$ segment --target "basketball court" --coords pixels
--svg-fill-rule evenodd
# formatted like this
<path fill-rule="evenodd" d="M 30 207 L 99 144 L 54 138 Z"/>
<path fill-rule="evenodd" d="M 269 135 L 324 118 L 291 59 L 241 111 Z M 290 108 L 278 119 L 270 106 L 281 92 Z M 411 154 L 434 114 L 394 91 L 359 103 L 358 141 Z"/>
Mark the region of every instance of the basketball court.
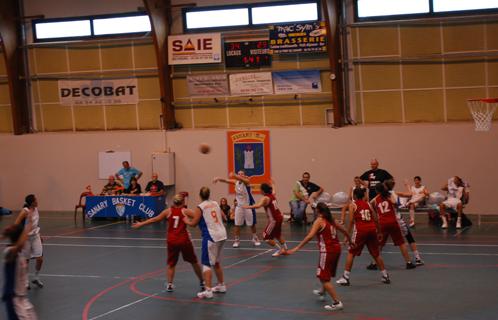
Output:
<path fill-rule="evenodd" d="M 166 250 L 165 245 L 166 224 L 159 224 L 134 230 L 124 221 L 87 221 L 84 229 L 80 221 L 75 225 L 72 215 L 64 213 L 41 213 L 41 222 L 46 262 L 41 275 L 45 288 L 32 288 L 29 293 L 40 319 L 159 319 L 163 318 L 248 319 L 356 319 L 495 319 L 498 309 L 495 283 L 498 279 L 498 219 L 488 216 L 477 225 L 461 230 L 451 229 L 444 231 L 427 224 L 425 215 L 417 214 L 416 240 L 426 265 L 406 271 L 399 251 L 391 245 L 386 246 L 383 255 L 392 283 L 388 285 L 380 283 L 380 272 L 365 270 L 369 261 L 367 253 L 356 259 L 352 272 L 350 287 L 336 287 L 345 306 L 344 310 L 336 312 L 324 311 L 323 304 L 311 291 L 319 286 L 314 275 L 318 258 L 316 243 L 311 243 L 295 255 L 276 258 L 271 257 L 272 252 L 265 244 L 255 249 L 250 241 L 243 241 L 240 249 L 231 248 L 232 241 L 228 241 L 224 250 L 224 267 L 228 292 L 207 300 L 197 300 L 198 282 L 190 266 L 182 261 L 178 263 L 174 293 L 164 291 Z M 307 227 L 284 223 L 283 229 L 290 247 L 294 247 L 306 234 Z M 191 228 L 195 248 L 199 257 L 199 231 Z M 345 260 L 344 247 L 337 274 L 342 274 Z M 13 217 L 3 217 L 0 223 L 1 228 L 12 222 Z M 248 229 L 243 229 L 243 238 L 249 239 Z M 470 216 L 475 223 L 478 217 Z"/>

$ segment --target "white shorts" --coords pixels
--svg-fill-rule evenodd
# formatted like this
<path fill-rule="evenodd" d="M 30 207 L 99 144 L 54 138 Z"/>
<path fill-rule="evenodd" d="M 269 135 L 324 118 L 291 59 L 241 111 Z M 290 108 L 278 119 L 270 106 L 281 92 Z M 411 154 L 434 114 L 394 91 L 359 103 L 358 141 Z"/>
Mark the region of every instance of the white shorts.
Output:
<path fill-rule="evenodd" d="M 449 198 L 443 202 L 446 208 L 450 208 L 454 210 L 457 210 L 457 207 L 460 203 L 461 205 L 461 200 L 456 198 Z"/>
<path fill-rule="evenodd" d="M 234 213 L 235 217 L 234 218 L 234 222 L 236 226 L 243 226 L 245 221 L 246 226 L 252 226 L 254 223 L 254 217 L 253 210 L 251 209 L 245 209 L 241 207 L 237 206 Z"/>
<path fill-rule="evenodd" d="M 25 243 L 24 247 L 21 254 L 27 259 L 30 259 L 39 257 L 43 256 L 43 249 L 40 234 L 35 234 L 37 235 L 29 236 Z"/>
<path fill-rule="evenodd" d="M 14 309 L 19 320 L 36 320 L 37 316 L 35 312 L 34 307 L 29 301 L 27 297 L 21 296 L 17 296 L 13 298 Z"/>
<path fill-rule="evenodd" d="M 221 263 L 222 257 L 222 250 L 226 240 L 222 240 L 217 242 L 213 242 L 207 239 L 203 239 L 202 246 L 202 255 L 201 259 L 202 265 L 210 267 L 215 265 L 217 263 Z"/>

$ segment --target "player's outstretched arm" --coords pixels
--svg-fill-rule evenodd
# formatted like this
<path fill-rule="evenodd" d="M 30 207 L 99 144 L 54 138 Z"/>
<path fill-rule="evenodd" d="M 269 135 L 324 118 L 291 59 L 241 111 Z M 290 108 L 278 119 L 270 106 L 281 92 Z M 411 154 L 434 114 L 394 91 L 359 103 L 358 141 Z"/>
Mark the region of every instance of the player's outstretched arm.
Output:
<path fill-rule="evenodd" d="M 214 177 L 213 179 L 213 183 L 221 182 L 229 184 L 235 184 L 236 180 L 231 179 L 227 179 L 219 177 Z"/>
<path fill-rule="evenodd" d="M 231 179 L 236 179 L 234 180 L 240 181 L 247 185 L 250 185 L 250 181 L 249 178 L 239 175 L 233 172 L 230 172 L 229 177 Z"/>
<path fill-rule="evenodd" d="M 245 209 L 255 209 L 260 208 L 269 204 L 270 199 L 266 196 L 265 196 L 261 198 L 259 202 L 253 205 L 249 205 L 241 206 Z"/>
<path fill-rule="evenodd" d="M 288 254 L 292 254 L 296 252 L 306 245 L 306 244 L 314 238 L 318 232 L 322 227 L 322 219 L 324 218 L 318 217 L 313 224 L 312 227 L 309 232 L 301 242 L 295 247 L 287 251 Z"/>
<path fill-rule="evenodd" d="M 182 210 L 182 212 L 184 216 L 183 221 L 188 225 L 192 227 L 193 227 L 197 226 L 200 221 L 202 214 L 200 207 L 196 207 L 195 210 L 186 209 Z"/>
<path fill-rule="evenodd" d="M 145 220 L 141 222 L 137 222 L 133 224 L 132 223 L 132 228 L 135 229 L 137 229 L 143 226 L 161 221 L 168 218 L 171 212 L 171 210 L 169 209 L 164 209 L 160 214 L 155 217 Z"/>
<path fill-rule="evenodd" d="M 334 222 L 334 227 L 342 233 L 343 233 L 346 238 L 348 243 L 352 245 L 353 245 L 350 235 L 350 232 L 349 232 L 342 226 L 341 225 Z"/>

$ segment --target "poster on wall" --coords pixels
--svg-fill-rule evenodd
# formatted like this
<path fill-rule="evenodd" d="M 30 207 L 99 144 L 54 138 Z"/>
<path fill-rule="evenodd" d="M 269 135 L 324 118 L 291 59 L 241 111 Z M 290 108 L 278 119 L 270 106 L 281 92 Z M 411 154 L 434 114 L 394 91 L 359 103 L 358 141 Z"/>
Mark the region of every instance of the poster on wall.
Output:
<path fill-rule="evenodd" d="M 226 74 L 214 74 L 210 75 L 187 75 L 187 82 L 188 92 L 190 96 L 211 96 L 220 95 L 224 96 L 229 94 L 228 83 L 228 79 Z"/>
<path fill-rule="evenodd" d="M 229 80 L 230 86 L 231 95 L 237 96 L 252 95 L 262 95 L 273 94 L 272 76 L 270 72 L 260 72 L 256 73 L 246 73 L 230 74 Z"/>
<path fill-rule="evenodd" d="M 266 39 L 262 41 L 232 42 L 225 42 L 224 46 L 225 56 L 225 63 L 226 67 L 253 68 L 271 65 L 271 56 L 269 53 L 269 43 Z"/>
<path fill-rule="evenodd" d="M 168 63 L 171 65 L 193 64 L 210 63 L 221 63 L 221 33 L 206 33 L 204 34 L 192 34 L 168 36 Z"/>
<path fill-rule="evenodd" d="M 321 85 L 320 72 L 319 70 L 299 70 L 295 71 L 272 72 L 274 87 L 275 94 L 309 93 L 314 93 L 322 91 Z"/>
<path fill-rule="evenodd" d="M 60 104 L 66 106 L 107 105 L 132 104 L 137 104 L 139 99 L 138 94 L 138 85 L 136 77 L 128 79 L 115 79 L 103 80 L 99 79 L 91 80 L 59 80 L 58 83 Z"/>
<path fill-rule="evenodd" d="M 270 53 L 277 54 L 297 53 L 316 52 L 326 52 L 327 50 L 326 33 L 325 22 L 312 22 L 310 23 L 300 23 L 270 26 L 269 36 L 270 38 Z"/>
<path fill-rule="evenodd" d="M 270 165 L 270 138 L 268 130 L 249 130 L 245 131 L 227 131 L 228 158 L 228 173 L 232 172 L 236 173 L 242 170 L 250 177 L 250 183 L 259 185 L 264 182 L 270 182 L 271 178 Z M 230 183 L 230 193 L 234 193 L 234 186 Z M 259 192 L 259 187 L 252 191 Z"/>

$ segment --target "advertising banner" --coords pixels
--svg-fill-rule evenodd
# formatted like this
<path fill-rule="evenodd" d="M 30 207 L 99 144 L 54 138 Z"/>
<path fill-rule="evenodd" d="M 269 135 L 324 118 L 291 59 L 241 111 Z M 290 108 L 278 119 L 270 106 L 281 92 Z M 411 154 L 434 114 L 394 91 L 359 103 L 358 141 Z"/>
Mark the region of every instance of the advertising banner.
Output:
<path fill-rule="evenodd" d="M 271 66 L 271 56 L 269 53 L 269 42 L 265 40 L 263 41 L 233 42 L 225 42 L 224 46 L 225 52 L 225 63 L 226 67 L 255 68 L 263 66 Z"/>
<path fill-rule="evenodd" d="M 168 63 L 171 65 L 193 64 L 216 63 L 221 63 L 221 33 L 206 33 L 204 34 L 192 34 L 168 36 Z"/>
<path fill-rule="evenodd" d="M 313 22 L 311 23 L 300 23 L 270 26 L 269 36 L 271 53 L 276 54 L 311 52 L 327 52 L 326 33 L 325 22 Z"/>
<path fill-rule="evenodd" d="M 214 74 L 210 75 L 187 75 L 187 81 L 188 91 L 190 96 L 220 96 L 220 95 L 224 96 L 229 94 L 228 83 L 228 79 L 226 74 Z"/>
<path fill-rule="evenodd" d="M 321 87 L 320 70 L 303 70 L 301 71 L 295 71 L 273 72 L 273 79 L 275 94 L 305 93 L 313 93 L 322 91 Z"/>
<path fill-rule="evenodd" d="M 106 105 L 133 104 L 137 104 L 139 99 L 138 94 L 138 86 L 136 77 L 131 79 L 91 80 L 59 80 L 58 83 L 60 104 L 65 106 Z"/>
<path fill-rule="evenodd" d="M 258 73 L 246 73 L 230 74 L 229 78 L 231 94 L 235 96 L 254 95 L 262 95 L 273 94 L 272 77 L 271 72 L 260 72 Z"/>

